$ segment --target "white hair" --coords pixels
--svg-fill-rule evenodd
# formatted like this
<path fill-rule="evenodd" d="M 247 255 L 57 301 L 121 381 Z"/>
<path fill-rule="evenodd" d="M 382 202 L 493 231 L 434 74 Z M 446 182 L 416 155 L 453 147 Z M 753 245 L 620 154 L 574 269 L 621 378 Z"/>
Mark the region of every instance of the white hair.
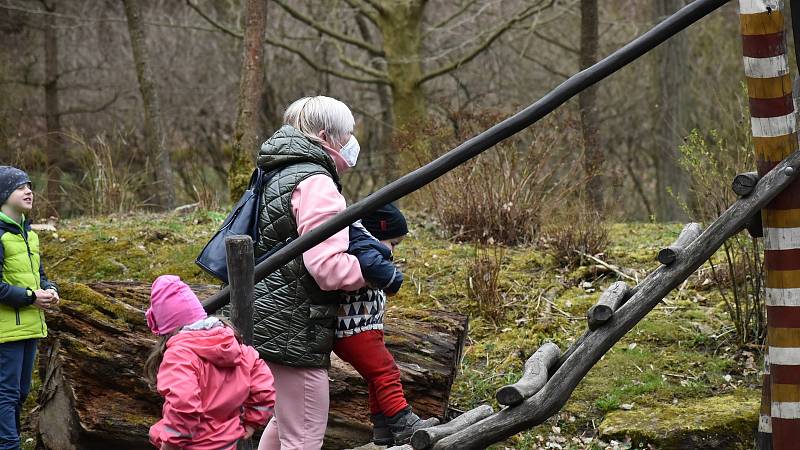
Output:
<path fill-rule="evenodd" d="M 353 131 L 355 121 L 351 111 L 342 101 L 326 96 L 315 96 L 313 97 L 305 97 L 295 101 L 287 108 L 284 114 L 284 123 L 293 126 L 313 141 L 322 144 L 326 143 L 319 136 L 319 132 L 324 130 L 330 139 L 334 139 L 343 145 L 346 141 L 345 137 Z"/>

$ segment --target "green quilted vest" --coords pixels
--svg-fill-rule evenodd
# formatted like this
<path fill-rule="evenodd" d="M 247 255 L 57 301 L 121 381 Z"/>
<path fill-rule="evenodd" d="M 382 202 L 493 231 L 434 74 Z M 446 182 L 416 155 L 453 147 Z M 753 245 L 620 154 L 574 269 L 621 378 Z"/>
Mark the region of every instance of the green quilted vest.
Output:
<path fill-rule="evenodd" d="M 330 354 L 333 345 L 338 303 L 341 295 L 338 291 L 322 291 L 305 267 L 300 256 L 255 285 L 254 320 L 254 344 L 263 359 L 281 364 L 298 367 L 326 368 L 330 366 Z M 292 213 L 291 196 L 296 186 L 302 181 L 313 175 L 323 174 L 330 177 L 340 186 L 334 162 L 322 148 L 291 126 L 284 126 L 263 144 L 258 156 L 258 165 L 267 172 L 279 170 L 269 181 L 262 194 L 262 205 L 259 217 L 259 241 L 255 243 L 256 256 L 263 254 L 281 242 L 298 237 L 296 221 Z"/>
<path fill-rule="evenodd" d="M 0 243 L 3 247 L 2 272 L 2 281 L 8 284 L 33 290 L 40 289 L 40 254 L 38 237 L 35 232 L 18 224 L 4 214 L 0 213 Z M 42 338 L 47 336 L 47 329 L 43 312 L 38 308 L 31 306 L 27 306 L 16 308 L 0 303 L 0 343 L 36 338 Z"/>

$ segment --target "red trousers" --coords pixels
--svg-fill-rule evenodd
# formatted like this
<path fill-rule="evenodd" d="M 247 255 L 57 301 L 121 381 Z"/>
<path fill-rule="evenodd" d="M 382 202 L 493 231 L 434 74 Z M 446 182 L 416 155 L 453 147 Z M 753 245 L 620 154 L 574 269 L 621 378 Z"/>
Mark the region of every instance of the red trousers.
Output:
<path fill-rule="evenodd" d="M 364 379 L 368 385 L 370 414 L 382 413 L 386 416 L 393 416 L 408 406 L 403 391 L 399 370 L 391 354 L 387 349 L 384 342 L 384 336 L 382 330 L 368 330 L 357 334 L 336 340 L 333 350 L 337 356 L 352 366 Z"/>

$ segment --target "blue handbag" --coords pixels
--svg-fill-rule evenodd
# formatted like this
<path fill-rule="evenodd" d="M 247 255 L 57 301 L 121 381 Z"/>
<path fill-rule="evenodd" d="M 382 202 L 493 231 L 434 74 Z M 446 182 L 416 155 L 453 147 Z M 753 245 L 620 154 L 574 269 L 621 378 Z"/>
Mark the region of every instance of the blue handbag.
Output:
<path fill-rule="evenodd" d="M 254 243 L 258 242 L 259 235 L 258 230 L 258 218 L 260 207 L 263 187 L 278 170 L 275 170 L 266 175 L 261 168 L 256 168 L 251 176 L 247 190 L 236 204 L 219 229 L 204 247 L 195 261 L 198 266 L 211 275 L 225 283 L 229 282 L 227 269 L 225 240 L 227 236 L 238 235 L 248 235 L 252 238 Z M 260 263 L 286 243 L 282 244 L 255 259 L 255 264 Z"/>

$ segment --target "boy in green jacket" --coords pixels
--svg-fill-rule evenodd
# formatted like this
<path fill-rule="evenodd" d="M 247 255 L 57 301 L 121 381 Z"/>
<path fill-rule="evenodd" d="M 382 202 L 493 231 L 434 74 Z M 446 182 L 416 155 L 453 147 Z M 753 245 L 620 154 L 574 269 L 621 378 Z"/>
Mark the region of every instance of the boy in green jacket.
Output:
<path fill-rule="evenodd" d="M 29 392 L 38 339 L 48 336 L 43 311 L 58 303 L 59 299 L 56 286 L 46 278 L 40 261 L 39 237 L 31 229 L 25 215 L 31 211 L 33 202 L 30 177 L 20 169 L 0 165 L 0 450 L 20 449 L 20 411 Z"/>

